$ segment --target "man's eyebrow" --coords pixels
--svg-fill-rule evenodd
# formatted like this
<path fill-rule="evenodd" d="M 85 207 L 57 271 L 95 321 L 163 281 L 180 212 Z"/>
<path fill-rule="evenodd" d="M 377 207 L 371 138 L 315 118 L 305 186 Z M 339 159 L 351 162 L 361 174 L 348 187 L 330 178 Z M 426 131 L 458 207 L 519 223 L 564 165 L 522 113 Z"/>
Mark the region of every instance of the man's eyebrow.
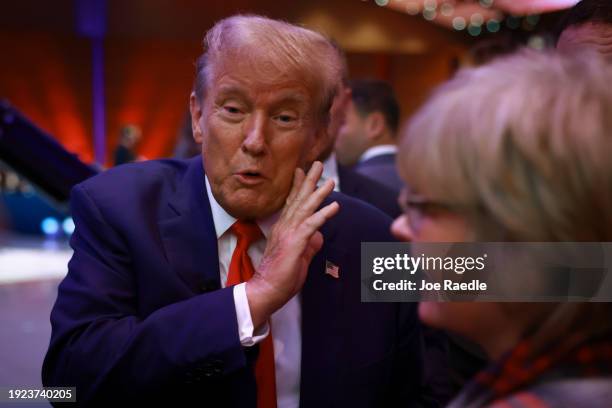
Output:
<path fill-rule="evenodd" d="M 244 90 L 244 89 L 239 86 L 235 85 L 221 85 L 218 90 L 218 95 L 230 95 L 247 96 L 247 94 Z"/>
<path fill-rule="evenodd" d="M 311 101 L 303 92 L 292 90 L 288 90 L 279 93 L 278 96 L 274 98 L 274 104 L 276 105 L 293 104 L 306 105 Z"/>

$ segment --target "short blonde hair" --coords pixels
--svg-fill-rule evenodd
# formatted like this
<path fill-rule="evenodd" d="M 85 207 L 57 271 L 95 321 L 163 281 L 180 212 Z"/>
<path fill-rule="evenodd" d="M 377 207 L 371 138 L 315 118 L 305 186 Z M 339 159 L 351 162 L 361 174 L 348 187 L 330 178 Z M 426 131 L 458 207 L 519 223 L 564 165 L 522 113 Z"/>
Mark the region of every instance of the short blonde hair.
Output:
<path fill-rule="evenodd" d="M 595 54 L 561 55 L 553 52 L 541 53 L 524 50 L 515 55 L 499 59 L 488 65 L 459 72 L 455 78 L 438 88 L 426 104 L 413 116 L 404 133 L 399 156 L 400 169 L 410 186 L 426 190 L 431 198 L 448 204 L 479 208 L 505 231 L 509 239 L 523 241 L 612 241 L 612 67 Z M 491 239 L 484 231 L 475 231 L 483 239 Z"/>
<path fill-rule="evenodd" d="M 272 81 L 283 75 L 290 73 L 297 73 L 304 78 L 306 82 L 316 90 L 318 109 L 322 116 L 327 119 L 332 102 L 342 78 L 342 61 L 332 43 L 323 35 L 314 31 L 285 22 L 255 15 L 237 15 L 220 20 L 206 33 L 204 41 L 204 53 L 200 56 L 196 65 L 196 76 L 194 90 L 199 100 L 203 102 L 206 89 L 215 78 L 217 65 L 223 57 L 238 56 L 242 61 L 247 61 L 254 56 L 266 58 L 266 64 L 257 64 L 256 68 Z"/>

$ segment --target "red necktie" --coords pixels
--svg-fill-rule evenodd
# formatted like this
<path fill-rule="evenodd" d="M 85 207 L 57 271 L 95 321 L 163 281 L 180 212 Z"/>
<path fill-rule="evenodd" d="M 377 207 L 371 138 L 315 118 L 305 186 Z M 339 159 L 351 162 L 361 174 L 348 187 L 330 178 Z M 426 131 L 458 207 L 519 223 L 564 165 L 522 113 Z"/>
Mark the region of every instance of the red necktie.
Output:
<path fill-rule="evenodd" d="M 263 237 L 263 234 L 255 222 L 239 221 L 238 221 L 230 228 L 237 238 L 237 245 L 232 255 L 227 278 L 226 286 L 234 285 L 250 280 L 254 273 L 254 268 L 250 258 L 247 252 L 250 245 Z M 276 408 L 276 391 L 274 357 L 272 334 L 271 332 L 259 345 L 259 355 L 256 363 L 255 374 L 257 385 L 257 404 L 258 408 Z"/>

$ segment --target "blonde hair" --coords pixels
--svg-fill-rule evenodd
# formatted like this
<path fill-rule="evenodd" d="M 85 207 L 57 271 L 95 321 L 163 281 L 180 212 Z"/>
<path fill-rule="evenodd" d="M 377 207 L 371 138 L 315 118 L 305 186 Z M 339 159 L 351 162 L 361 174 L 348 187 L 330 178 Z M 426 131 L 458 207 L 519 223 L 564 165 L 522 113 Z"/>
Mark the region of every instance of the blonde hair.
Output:
<path fill-rule="evenodd" d="M 271 82 L 295 73 L 316 90 L 318 111 L 323 118 L 327 119 L 333 98 L 342 79 L 342 62 L 333 44 L 323 34 L 285 22 L 255 15 L 236 15 L 217 22 L 206 34 L 204 40 L 204 53 L 200 56 L 196 65 L 196 76 L 194 91 L 201 102 L 204 98 L 205 90 L 215 78 L 217 66 L 223 57 L 234 56 L 245 62 L 255 58 L 265 57 L 265 63 L 254 64 L 254 69 L 258 70 L 262 78 L 269 78 Z"/>
<path fill-rule="evenodd" d="M 541 53 L 524 50 L 515 55 L 499 59 L 488 65 L 459 72 L 455 78 L 438 88 L 426 104 L 415 114 L 404 132 L 399 157 L 400 168 L 409 185 L 426 189 L 431 198 L 445 203 L 480 209 L 506 232 L 508 238 L 520 241 L 610 241 L 612 235 L 612 66 L 592 53 L 569 56 L 552 52 Z M 490 239 L 485 230 L 475 231 L 483 240 Z"/>
<path fill-rule="evenodd" d="M 498 59 L 488 65 L 462 71 L 454 78 L 438 88 L 429 100 L 414 116 L 405 130 L 398 157 L 400 168 L 409 185 L 416 190 L 425 189 L 432 200 L 475 209 L 472 226 L 477 240 L 499 241 L 490 225 L 498 226 L 503 231 L 502 240 L 525 241 L 612 241 L 612 66 L 594 53 L 563 55 L 553 52 L 541 53 L 525 50 L 511 56 Z M 562 340 L 569 348 L 583 336 L 595 336 L 612 331 L 612 303 L 501 303 L 510 320 L 517 316 L 531 316 L 530 325 L 523 334 L 531 338 L 535 354 Z"/>

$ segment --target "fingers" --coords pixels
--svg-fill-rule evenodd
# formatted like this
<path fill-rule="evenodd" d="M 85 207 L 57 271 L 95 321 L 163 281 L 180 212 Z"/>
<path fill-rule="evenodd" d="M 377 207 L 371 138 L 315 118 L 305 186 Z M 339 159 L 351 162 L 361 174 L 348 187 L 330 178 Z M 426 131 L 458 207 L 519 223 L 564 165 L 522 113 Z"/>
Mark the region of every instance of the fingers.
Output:
<path fill-rule="evenodd" d="M 314 162 L 304 180 L 294 200 L 296 205 L 300 205 L 313 197 L 313 191 L 316 198 L 321 196 L 324 198 L 332 191 L 335 185 L 333 180 L 328 180 L 317 188 L 317 184 L 321 177 L 323 170 L 323 164 L 318 161 Z M 322 199 L 312 210 L 314 210 L 321 203 Z"/>
<path fill-rule="evenodd" d="M 316 185 L 322 175 L 323 167 L 322 163 L 317 161 L 311 167 L 306 177 L 301 169 L 296 171 L 294 178 L 294 183 L 291 191 L 287 199 L 283 214 L 285 218 L 292 225 L 296 226 L 312 214 L 321 203 L 333 190 L 335 184 L 333 180 L 328 180 L 316 189 Z"/>
<path fill-rule="evenodd" d="M 288 233 L 292 235 L 304 244 L 308 241 L 313 234 L 330 218 L 336 214 L 339 208 L 337 203 L 330 204 L 318 210 L 317 209 L 328 195 L 333 191 L 334 185 L 334 180 L 328 180 L 316 189 L 316 185 L 321 175 L 323 167 L 320 162 L 315 162 L 306 176 L 301 169 L 297 169 L 294 175 L 294 183 L 281 217 L 275 226 L 275 232 L 274 236 L 282 237 Z"/>
<path fill-rule="evenodd" d="M 340 205 L 336 202 L 327 205 L 309 217 L 299 225 L 291 229 L 291 236 L 284 241 L 286 243 L 290 242 L 292 253 L 301 256 L 309 262 L 314 254 L 319 251 L 323 243 L 323 235 L 317 230 L 328 220 L 337 214 Z"/>
<path fill-rule="evenodd" d="M 335 201 L 327 205 L 316 212 L 307 218 L 302 224 L 300 233 L 304 234 L 304 236 L 309 237 L 316 233 L 324 224 L 328 220 L 337 214 L 339 210 L 339 204 Z"/>
<path fill-rule="evenodd" d="M 325 181 L 322 185 L 309 195 L 306 200 L 303 204 L 301 208 L 305 211 L 310 215 L 318 208 L 323 201 L 333 190 L 335 185 L 334 181 L 330 179 Z"/>
<path fill-rule="evenodd" d="M 310 217 L 313 221 L 313 225 L 318 229 L 328 220 L 337 214 L 340 208 L 339 204 L 335 201 L 334 201 L 319 210 Z"/>
<path fill-rule="evenodd" d="M 303 183 L 305 176 L 304 171 L 300 168 L 296 168 L 294 172 L 292 187 L 288 196 L 286 200 L 287 203 L 290 203 L 294 201 Z"/>
<path fill-rule="evenodd" d="M 317 183 L 321 177 L 323 170 L 323 164 L 319 161 L 315 161 L 309 170 L 296 198 L 299 201 L 305 200 L 309 196 L 310 196 L 315 189 Z"/>

